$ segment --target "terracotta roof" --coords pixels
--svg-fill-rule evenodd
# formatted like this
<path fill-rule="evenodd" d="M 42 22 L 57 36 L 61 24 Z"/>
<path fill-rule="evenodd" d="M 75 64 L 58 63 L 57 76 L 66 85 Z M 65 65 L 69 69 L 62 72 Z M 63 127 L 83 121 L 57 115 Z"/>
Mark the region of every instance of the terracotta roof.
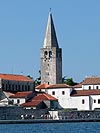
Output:
<path fill-rule="evenodd" d="M 37 86 L 36 89 L 44 89 L 50 86 L 49 84 L 41 84 Z"/>
<path fill-rule="evenodd" d="M 97 90 L 73 90 L 73 93 L 72 91 L 71 96 L 83 96 L 96 95 L 100 95 L 100 89 L 95 89 Z"/>
<path fill-rule="evenodd" d="M 91 84 L 95 85 L 100 84 L 100 77 L 98 76 L 94 76 L 90 77 L 85 78 L 84 82 L 83 80 L 83 85 L 93 85 Z"/>
<path fill-rule="evenodd" d="M 73 88 L 82 88 L 82 86 L 83 82 L 82 82 L 78 84 L 73 86 Z"/>
<path fill-rule="evenodd" d="M 43 100 L 41 101 L 46 100 L 58 100 L 56 98 L 46 93 L 41 93 L 43 94 L 39 94 L 32 99 L 32 101 L 37 100 Z"/>
<path fill-rule="evenodd" d="M 7 92 L 3 91 L 3 93 L 8 97 L 16 95 L 10 92 Z"/>
<path fill-rule="evenodd" d="M 65 84 L 58 84 L 50 85 L 46 84 L 42 84 L 38 86 L 37 85 L 36 89 L 48 89 L 61 88 L 71 88 L 69 85 Z"/>
<path fill-rule="evenodd" d="M 0 78 L 3 79 L 8 80 L 21 81 L 28 81 L 33 82 L 33 80 L 27 77 L 22 75 L 18 75 L 8 74 L 0 74 Z"/>
<path fill-rule="evenodd" d="M 34 101 L 28 102 L 22 104 L 21 106 L 26 107 L 35 107 L 41 103 L 43 101 L 41 100 L 36 101 L 38 100 Z"/>
<path fill-rule="evenodd" d="M 28 96 L 28 95 L 32 93 L 32 91 L 28 91 L 24 92 L 18 92 L 14 95 L 10 96 L 10 98 L 24 98 Z"/>
<path fill-rule="evenodd" d="M 48 86 L 49 90 L 51 88 L 70 88 L 70 86 L 66 84 L 54 84 L 56 85 L 52 85 Z"/>

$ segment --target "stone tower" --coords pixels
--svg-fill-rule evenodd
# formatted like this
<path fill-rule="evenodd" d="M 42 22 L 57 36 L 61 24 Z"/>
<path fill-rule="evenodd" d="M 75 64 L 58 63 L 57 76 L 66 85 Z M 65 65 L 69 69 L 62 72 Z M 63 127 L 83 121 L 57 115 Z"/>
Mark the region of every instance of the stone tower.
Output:
<path fill-rule="evenodd" d="M 40 54 L 41 62 L 41 84 L 45 83 L 50 84 L 58 84 L 62 83 L 62 49 L 60 48 L 59 47 L 57 39 L 54 25 L 52 16 L 51 11 L 49 14 L 47 26 L 46 33 L 45 37 L 44 42 L 43 48 L 41 48 L 41 56 Z"/>

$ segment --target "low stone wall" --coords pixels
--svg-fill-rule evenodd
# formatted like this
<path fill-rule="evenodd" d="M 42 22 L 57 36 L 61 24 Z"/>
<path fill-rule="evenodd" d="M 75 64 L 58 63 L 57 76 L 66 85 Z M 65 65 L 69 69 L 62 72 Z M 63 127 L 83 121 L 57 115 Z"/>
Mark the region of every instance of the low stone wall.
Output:
<path fill-rule="evenodd" d="M 82 120 L 89 119 L 87 120 L 92 119 L 96 119 L 100 120 L 100 111 L 76 111 L 60 110 L 55 110 L 39 109 L 40 110 L 36 109 L 25 109 L 21 107 L 15 106 L 11 106 L 9 107 L 0 107 L 0 120 L 23 120 L 38 119 L 46 119 L 61 120 Z"/>
<path fill-rule="evenodd" d="M 42 116 L 46 114 L 48 114 L 48 110 L 41 110 L 43 109 L 39 110 L 34 110 L 32 109 L 28 110 L 30 109 L 26 110 L 28 109 L 24 109 L 21 107 L 0 107 L 0 120 L 13 120 L 28 119 L 40 119 L 41 117 Z"/>
<path fill-rule="evenodd" d="M 60 110 L 62 111 L 58 111 L 58 115 L 59 119 L 100 119 L 100 111 L 72 111 Z"/>

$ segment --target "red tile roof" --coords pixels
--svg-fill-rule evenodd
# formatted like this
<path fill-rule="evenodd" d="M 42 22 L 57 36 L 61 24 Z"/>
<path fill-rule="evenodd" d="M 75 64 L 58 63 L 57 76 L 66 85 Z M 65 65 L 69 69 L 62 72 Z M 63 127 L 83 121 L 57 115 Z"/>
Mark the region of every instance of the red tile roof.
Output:
<path fill-rule="evenodd" d="M 38 100 L 34 101 L 28 102 L 22 104 L 21 106 L 26 107 L 35 107 L 41 103 L 43 101 L 41 100 L 36 101 Z"/>
<path fill-rule="evenodd" d="M 41 101 L 45 100 L 49 100 L 53 101 L 54 100 L 58 100 L 56 98 L 46 93 L 41 93 L 43 94 L 39 94 L 32 99 L 32 101 L 37 100 L 43 100 Z"/>
<path fill-rule="evenodd" d="M 32 94 L 32 91 L 28 91 L 24 92 L 18 92 L 14 95 L 10 96 L 10 98 L 24 98 L 28 96 L 30 94 Z"/>
<path fill-rule="evenodd" d="M 36 89 L 48 89 L 61 88 L 70 88 L 70 86 L 66 84 L 60 84 L 50 85 L 46 84 L 42 84 L 38 86 L 37 85 Z"/>
<path fill-rule="evenodd" d="M 49 84 L 41 84 L 37 86 L 36 89 L 44 89 L 50 86 Z"/>
<path fill-rule="evenodd" d="M 89 77 L 85 78 L 84 82 L 83 80 L 83 85 L 93 85 L 91 84 L 95 85 L 100 84 L 100 77 L 96 76 L 91 76 L 93 77 Z"/>
<path fill-rule="evenodd" d="M 16 94 L 9 92 L 7 92 L 3 91 L 3 92 L 7 97 L 14 96 Z"/>
<path fill-rule="evenodd" d="M 26 107 L 33 107 L 31 106 L 35 107 L 39 104 L 45 100 L 53 101 L 58 100 L 56 98 L 50 95 L 45 93 L 40 93 L 42 94 L 39 94 L 32 99 L 31 102 L 27 102 L 22 104 L 21 106 Z"/>
<path fill-rule="evenodd" d="M 66 84 L 54 84 L 56 85 L 52 85 L 48 86 L 48 89 L 57 88 L 70 88 L 70 86 Z"/>
<path fill-rule="evenodd" d="M 82 86 L 83 82 L 82 82 L 78 84 L 73 86 L 73 88 L 82 88 Z"/>
<path fill-rule="evenodd" d="M 18 75 L 8 74 L 0 74 L 0 78 L 3 79 L 8 80 L 21 81 L 28 81 L 33 82 L 33 80 L 27 77 L 22 75 Z"/>
<path fill-rule="evenodd" d="M 100 95 L 100 89 L 95 89 L 97 90 L 73 90 L 73 93 L 72 91 L 71 96 L 83 96 L 96 95 Z"/>

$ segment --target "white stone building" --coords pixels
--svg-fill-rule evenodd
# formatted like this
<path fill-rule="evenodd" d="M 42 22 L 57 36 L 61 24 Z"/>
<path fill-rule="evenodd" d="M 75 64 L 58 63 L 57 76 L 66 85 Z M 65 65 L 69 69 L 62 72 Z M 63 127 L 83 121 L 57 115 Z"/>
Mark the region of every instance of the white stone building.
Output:
<path fill-rule="evenodd" d="M 58 84 L 54 85 L 42 84 L 36 87 L 37 91 L 43 91 L 53 96 L 58 99 L 59 107 L 60 108 L 72 109 L 83 110 L 93 110 L 100 109 L 100 77 L 86 77 L 84 81 L 79 84 L 75 86 L 71 87 L 65 84 Z"/>
<path fill-rule="evenodd" d="M 12 102 L 13 105 L 20 105 L 26 102 L 26 101 L 34 96 L 34 93 L 31 91 L 27 91 L 25 92 L 18 92 L 14 95 L 12 95 L 9 97 Z"/>

